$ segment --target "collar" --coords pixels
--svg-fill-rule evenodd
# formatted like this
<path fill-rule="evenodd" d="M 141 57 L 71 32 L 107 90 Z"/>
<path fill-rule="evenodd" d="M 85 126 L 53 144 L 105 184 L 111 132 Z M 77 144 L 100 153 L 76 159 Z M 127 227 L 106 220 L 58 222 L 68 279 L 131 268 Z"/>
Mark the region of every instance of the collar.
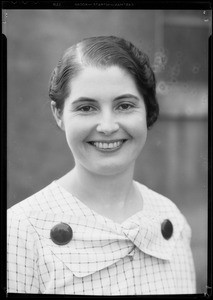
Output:
<path fill-rule="evenodd" d="M 40 242 L 48 247 L 50 251 L 72 271 L 75 276 L 82 277 L 92 274 L 117 262 L 121 259 L 128 255 L 133 255 L 132 250 L 136 247 L 145 254 L 164 260 L 171 260 L 172 258 L 176 243 L 180 235 L 184 225 L 184 219 L 174 204 L 164 197 L 156 193 L 141 185 L 139 185 L 144 201 L 143 210 L 132 216 L 120 224 L 114 222 L 95 213 L 91 215 L 91 210 L 84 205 L 78 203 L 81 207 L 83 214 L 77 215 L 63 212 L 59 209 L 54 213 L 37 210 L 29 213 L 28 218 L 38 235 Z M 62 222 L 67 224 L 72 228 L 73 234 L 73 238 L 67 245 L 58 245 L 54 243 L 50 237 L 50 232 L 53 227 Z M 161 233 L 161 224 L 165 219 L 169 219 L 173 226 L 173 233 L 170 239 L 166 240 Z M 68 193 L 61 189 L 64 198 L 60 200 L 60 207 L 63 207 L 63 200 L 67 202 Z M 74 198 L 70 203 L 78 200 Z"/>

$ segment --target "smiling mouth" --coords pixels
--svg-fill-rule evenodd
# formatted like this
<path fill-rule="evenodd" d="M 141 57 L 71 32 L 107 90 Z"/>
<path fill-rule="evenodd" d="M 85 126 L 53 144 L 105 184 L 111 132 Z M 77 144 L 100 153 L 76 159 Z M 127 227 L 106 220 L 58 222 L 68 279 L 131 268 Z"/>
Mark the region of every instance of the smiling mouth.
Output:
<path fill-rule="evenodd" d="M 92 141 L 88 142 L 89 144 L 93 146 L 99 150 L 104 151 L 113 151 L 118 149 L 128 140 L 126 139 L 121 139 L 123 140 L 112 141 L 106 142 L 108 141 Z"/>

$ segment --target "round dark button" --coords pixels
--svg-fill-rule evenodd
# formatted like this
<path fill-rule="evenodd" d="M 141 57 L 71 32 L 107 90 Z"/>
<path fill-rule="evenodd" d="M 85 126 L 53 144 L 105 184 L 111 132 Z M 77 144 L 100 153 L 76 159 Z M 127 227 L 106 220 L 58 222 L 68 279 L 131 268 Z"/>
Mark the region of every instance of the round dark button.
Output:
<path fill-rule="evenodd" d="M 73 232 L 71 228 L 68 224 L 64 223 L 60 222 L 62 223 L 57 224 L 51 229 L 50 236 L 52 240 L 55 244 L 61 245 L 65 245 L 65 244 L 69 243 L 73 236 Z"/>
<path fill-rule="evenodd" d="M 163 236 L 166 240 L 170 239 L 173 233 L 173 226 L 170 220 L 169 219 L 165 219 L 161 225 L 161 232 Z"/>

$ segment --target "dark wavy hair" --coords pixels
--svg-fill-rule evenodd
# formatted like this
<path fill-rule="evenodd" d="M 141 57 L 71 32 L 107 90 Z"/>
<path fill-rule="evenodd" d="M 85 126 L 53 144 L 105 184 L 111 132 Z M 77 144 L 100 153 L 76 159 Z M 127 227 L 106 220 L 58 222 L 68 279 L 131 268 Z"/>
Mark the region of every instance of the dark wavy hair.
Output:
<path fill-rule="evenodd" d="M 140 92 L 144 99 L 147 113 L 147 127 L 150 128 L 158 118 L 159 112 L 159 107 L 156 96 L 156 82 L 154 73 L 150 65 L 148 56 L 137 48 L 130 42 L 126 41 L 125 39 L 112 36 L 101 36 L 97 37 L 93 37 L 84 39 L 83 40 L 67 49 L 56 67 L 52 73 L 49 86 L 49 97 L 56 103 L 56 107 L 61 113 L 63 110 L 65 101 L 71 92 L 69 82 L 86 67 L 91 66 L 106 68 L 112 66 L 117 66 L 127 71 L 131 75 L 135 82 L 139 92 Z"/>

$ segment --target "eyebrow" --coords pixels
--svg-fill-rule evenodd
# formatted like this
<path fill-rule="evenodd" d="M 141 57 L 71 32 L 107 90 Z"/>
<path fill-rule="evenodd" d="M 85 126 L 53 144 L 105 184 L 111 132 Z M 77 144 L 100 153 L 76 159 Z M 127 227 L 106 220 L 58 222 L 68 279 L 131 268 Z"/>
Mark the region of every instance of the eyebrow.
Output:
<path fill-rule="evenodd" d="M 114 101 L 122 99 L 125 99 L 132 98 L 139 101 L 139 98 L 136 96 L 132 94 L 124 94 L 122 95 L 121 95 L 115 98 Z"/>
<path fill-rule="evenodd" d="M 85 102 L 89 102 L 94 103 L 98 102 L 97 100 L 87 97 L 80 97 L 78 98 L 72 102 L 72 106 L 73 105 Z M 139 101 L 139 98 L 136 96 L 132 94 L 124 94 L 122 95 L 121 95 L 113 99 L 113 101 L 117 101 L 123 99 L 127 99 L 132 98 L 138 101 Z"/>

